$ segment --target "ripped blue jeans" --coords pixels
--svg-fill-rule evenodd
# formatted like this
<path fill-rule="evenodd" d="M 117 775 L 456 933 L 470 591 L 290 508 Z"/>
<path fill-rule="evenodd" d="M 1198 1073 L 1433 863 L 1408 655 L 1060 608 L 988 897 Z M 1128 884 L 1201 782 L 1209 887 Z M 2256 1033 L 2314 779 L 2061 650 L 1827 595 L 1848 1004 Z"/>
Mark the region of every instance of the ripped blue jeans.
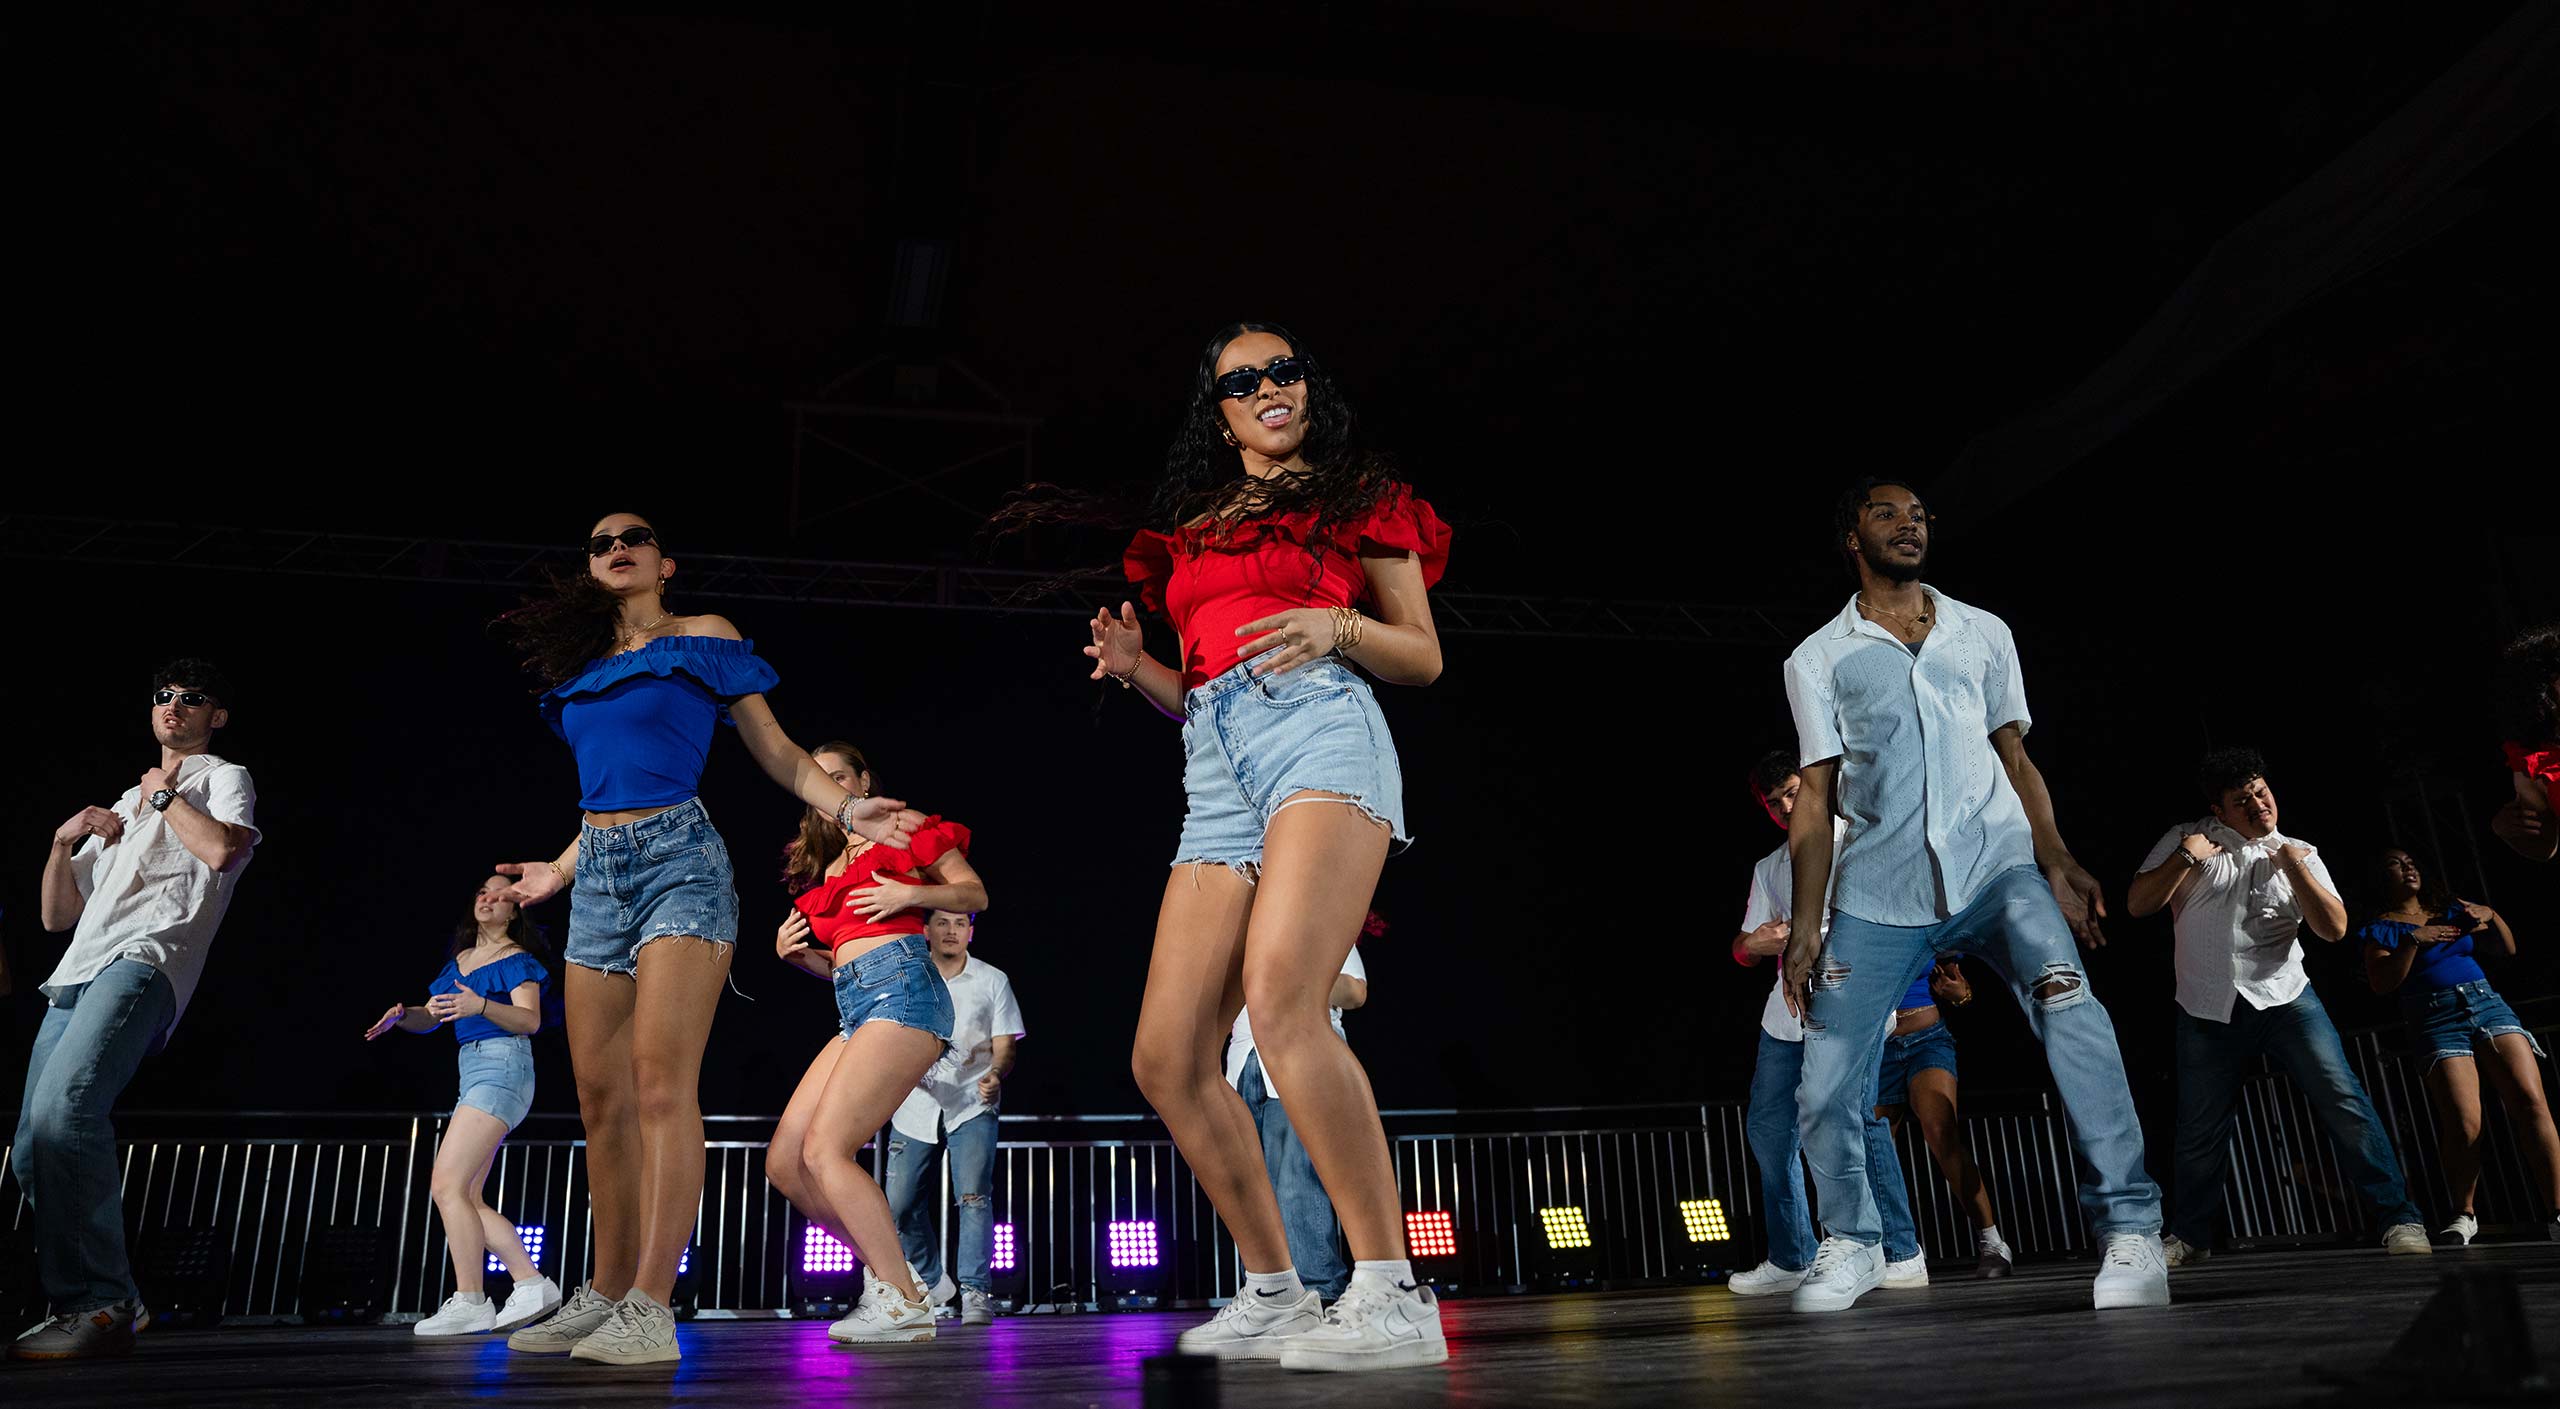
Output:
<path fill-rule="evenodd" d="M 2054 1082 L 2069 1115 L 2083 1214 L 2094 1234 L 2158 1233 L 2161 1195 L 2145 1168 L 2143 1138 L 2109 1016 L 2090 990 L 2065 920 L 2041 871 L 2031 865 L 2009 869 L 1988 882 L 1962 912 L 1929 926 L 1881 926 L 1835 910 L 1827 942 L 1810 975 L 1804 1074 L 1799 1089 L 1799 1128 L 1828 1233 L 1872 1246 L 1882 1240 L 1880 1218 L 1868 1183 L 1865 1127 L 1885 1036 L 1885 1017 L 1908 987 L 1942 954 L 1965 952 L 1986 960 L 2005 978 L 2044 1046 Z"/>

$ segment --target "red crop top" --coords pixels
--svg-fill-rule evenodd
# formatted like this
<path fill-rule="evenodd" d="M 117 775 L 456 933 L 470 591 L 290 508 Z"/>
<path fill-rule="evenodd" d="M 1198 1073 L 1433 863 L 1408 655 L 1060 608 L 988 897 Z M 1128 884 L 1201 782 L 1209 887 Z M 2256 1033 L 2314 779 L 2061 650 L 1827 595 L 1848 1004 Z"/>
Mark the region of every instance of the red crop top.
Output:
<path fill-rule="evenodd" d="M 1237 665 L 1238 628 L 1289 608 L 1351 606 L 1369 592 L 1358 557 L 1410 552 L 1419 555 L 1425 587 L 1435 584 L 1445 571 L 1452 531 L 1424 502 L 1399 483 L 1359 520 L 1340 527 L 1319 569 L 1307 547 L 1315 516 L 1303 513 L 1187 527 L 1172 534 L 1142 530 L 1124 553 L 1124 570 L 1147 608 L 1169 617 L 1181 639 L 1181 685 L 1188 691 Z"/>
<path fill-rule="evenodd" d="M 921 872 L 948 852 L 966 854 L 972 841 L 969 828 L 936 815 L 912 833 L 909 847 L 902 849 L 876 844 L 847 861 L 843 870 L 797 896 L 792 903 L 810 922 L 815 942 L 826 946 L 830 953 L 847 943 L 866 938 L 924 933 L 926 912 L 916 909 L 903 910 L 876 920 L 864 918 L 846 903 L 855 891 L 868 889 L 883 877 L 914 885 L 932 884 Z"/>

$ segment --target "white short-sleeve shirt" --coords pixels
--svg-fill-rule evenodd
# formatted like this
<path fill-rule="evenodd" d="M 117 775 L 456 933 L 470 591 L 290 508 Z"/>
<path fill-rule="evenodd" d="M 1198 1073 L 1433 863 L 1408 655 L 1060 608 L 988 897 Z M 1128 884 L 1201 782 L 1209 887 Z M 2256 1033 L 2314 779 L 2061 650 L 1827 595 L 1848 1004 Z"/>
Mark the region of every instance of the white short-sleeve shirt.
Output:
<path fill-rule="evenodd" d="M 971 955 L 958 976 L 947 980 L 955 1013 L 951 1044 L 892 1115 L 892 1125 L 899 1135 L 928 1143 L 939 1143 L 942 1130 L 953 1128 L 991 1109 L 978 1095 L 978 1082 L 994 1069 L 993 1043 L 996 1036 L 1024 1037 L 1024 1023 L 1007 974 Z"/>
<path fill-rule="evenodd" d="M 2185 1012 L 2204 1021 L 2229 1022 L 2236 995 L 2261 1010 L 2294 1002 L 2309 985 L 2298 936 L 2304 916 L 2291 877 L 2273 858 L 2284 844 L 2308 845 L 2277 832 L 2251 841 L 2211 816 L 2170 828 L 2148 853 L 2139 870 L 2148 872 L 2167 862 L 2186 836 L 2201 833 L 2221 848 L 2173 898 L 2177 1003 Z M 2310 850 L 2303 867 L 2331 896 L 2338 892 L 2316 848 Z"/>
<path fill-rule="evenodd" d="M 248 829 L 250 844 L 226 871 L 216 871 L 187 850 L 163 813 L 150 807 L 137 786 L 124 792 L 112 808 L 124 821 L 123 834 L 112 846 L 96 835 L 87 836 L 71 858 L 72 878 L 84 902 L 70 945 L 41 989 L 49 996 L 92 980 L 118 959 L 130 958 L 152 965 L 170 980 L 175 996 L 172 1032 L 188 1004 L 238 880 L 262 836 L 254 825 L 255 791 L 248 769 L 207 753 L 182 758 L 169 785 L 189 805 L 219 821 Z"/>
<path fill-rule="evenodd" d="M 1232 1029 L 1225 1056 L 1224 1073 L 1229 1086 L 1239 1089 L 1245 1062 L 1256 1051 L 1248 1012 L 1240 1010 Z M 1341 974 L 1366 982 L 1365 966 L 1355 943 L 1340 970 Z M 1329 1009 L 1329 1020 L 1336 1035 L 1347 1039 L 1341 1008 Z M 1265 1094 L 1277 1098 L 1266 1069 L 1264 1076 Z"/>
<path fill-rule="evenodd" d="M 1792 919 L 1792 863 L 1788 847 L 1784 844 L 1755 864 L 1740 931 L 1746 933 L 1773 919 Z M 1771 1036 L 1781 1041 L 1800 1042 L 1805 1037 L 1801 1023 L 1788 1008 L 1784 996 L 1784 967 L 1782 959 L 1775 965 L 1779 970 L 1765 1005 L 1760 1026 Z M 1834 880 L 1837 875 L 1836 856 L 1846 826 L 1842 818 L 1833 818 Z M 1826 936 L 1829 918 L 1827 908 L 1822 920 Z"/>
<path fill-rule="evenodd" d="M 1960 912 L 1992 877 L 2034 861 L 2033 838 L 2025 812 L 1989 736 L 2012 722 L 2024 729 L 2032 725 L 2011 633 L 2001 619 L 1931 590 L 1937 621 L 1916 655 L 1907 644 L 1859 614 L 1854 596 L 1837 618 L 1799 643 L 1782 670 L 1803 764 L 1839 759 L 1834 808 L 1849 824 L 1835 867 L 1831 901 L 1834 911 L 1881 925 L 1928 926 Z"/>

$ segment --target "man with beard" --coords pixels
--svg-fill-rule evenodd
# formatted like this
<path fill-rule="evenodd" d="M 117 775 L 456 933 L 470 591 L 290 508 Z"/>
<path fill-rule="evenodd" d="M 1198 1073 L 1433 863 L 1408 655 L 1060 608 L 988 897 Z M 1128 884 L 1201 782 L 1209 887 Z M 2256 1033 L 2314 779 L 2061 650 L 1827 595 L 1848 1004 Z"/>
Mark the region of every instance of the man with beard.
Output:
<path fill-rule="evenodd" d="M 180 659 L 156 671 L 149 718 L 161 757 L 112 807 L 85 806 L 56 829 L 43 873 L 39 915 L 47 932 L 77 931 L 42 991 L 50 1001 L 29 1061 L 12 1163 L 32 1207 L 40 1276 L 53 1313 L 11 1343 L 15 1359 L 75 1359 L 128 1353 L 144 1313 L 127 1257 L 111 1109 L 145 1058 L 165 1045 L 197 983 L 213 938 L 260 834 L 253 822 L 255 793 L 247 770 L 208 752 L 213 733 L 227 724 L 230 689 L 219 671 L 202 660 Z"/>
<path fill-rule="evenodd" d="M 2140 917 L 2169 905 L 2174 915 L 2179 1106 L 2174 1169 L 2179 1211 L 2163 1248 L 2170 1267 L 2198 1264 L 2209 1254 L 2213 1225 L 2222 1207 L 2230 1125 L 2238 1086 L 2264 1055 L 2284 1068 L 2333 1139 L 2345 1172 L 2386 1228 L 2382 1246 L 2393 1254 L 2426 1254 L 2432 1250 L 2384 1129 L 2304 968 L 2300 931 L 2334 944 L 2347 933 L 2348 913 L 2317 849 L 2277 831 L 2278 805 L 2256 751 L 2230 747 L 2206 755 L 2197 779 L 2210 810 L 2202 819 L 2173 826 L 2155 843 L 2128 891 L 2128 910 Z"/>
<path fill-rule="evenodd" d="M 2071 941 L 2102 945 L 2100 888 L 2060 838 L 2045 783 L 2022 743 L 2031 721 L 2011 633 L 2002 620 L 1922 585 L 1931 519 L 1918 493 L 1898 481 L 1865 479 L 1851 485 L 1838 506 L 1833 539 L 1860 581 L 1844 611 L 1793 650 L 1783 672 L 1797 732 L 1801 792 L 1789 828 L 1794 895 L 1831 895 L 1833 918 L 1827 941 L 1808 926 L 1791 931 L 1784 960 L 1788 1001 L 1807 1031 L 1799 1122 L 1827 1232 L 1792 1303 L 1799 1312 L 1843 1311 L 1883 1280 L 1880 1219 L 1867 1182 L 1864 1125 L 1884 1041 L 1883 1022 L 1899 997 L 1944 954 L 1966 952 L 1987 960 L 2011 985 L 2041 1042 L 2071 1122 L 2085 1216 L 2105 1249 L 2093 1296 L 2097 1309 L 2167 1304 L 2170 1290 L 2159 1243 L 2160 1193 L 2144 1169 L 2142 1136 L 2110 1019 L 2091 991 Z M 1830 818 L 1847 820 L 1835 865 Z"/>

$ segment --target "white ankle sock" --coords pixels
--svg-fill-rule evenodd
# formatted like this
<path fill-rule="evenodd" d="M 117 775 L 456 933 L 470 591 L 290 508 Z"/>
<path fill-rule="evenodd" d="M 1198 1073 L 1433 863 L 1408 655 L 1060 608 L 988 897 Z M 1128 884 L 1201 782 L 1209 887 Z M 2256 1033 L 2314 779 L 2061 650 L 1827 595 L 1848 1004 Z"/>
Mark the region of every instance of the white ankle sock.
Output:
<path fill-rule="evenodd" d="M 1303 1297 L 1304 1287 L 1294 1267 L 1271 1273 L 1244 1272 L 1244 1282 L 1246 1289 L 1267 1297 L 1294 1300 Z"/>
<path fill-rule="evenodd" d="M 1384 1290 L 1403 1292 L 1416 1285 L 1409 1260 L 1359 1261 L 1354 1264 L 1354 1281 L 1368 1281 Z"/>
<path fill-rule="evenodd" d="M 480 1305 L 485 1304 L 490 1300 L 485 1292 L 480 1293 L 457 1293 L 458 1298 L 466 1305 Z"/>
<path fill-rule="evenodd" d="M 2004 1252 L 2008 1251 L 2008 1246 L 2002 1238 L 1996 1225 L 1985 1225 L 1978 1230 L 1978 1246 L 1985 1249 L 1996 1248 Z"/>

